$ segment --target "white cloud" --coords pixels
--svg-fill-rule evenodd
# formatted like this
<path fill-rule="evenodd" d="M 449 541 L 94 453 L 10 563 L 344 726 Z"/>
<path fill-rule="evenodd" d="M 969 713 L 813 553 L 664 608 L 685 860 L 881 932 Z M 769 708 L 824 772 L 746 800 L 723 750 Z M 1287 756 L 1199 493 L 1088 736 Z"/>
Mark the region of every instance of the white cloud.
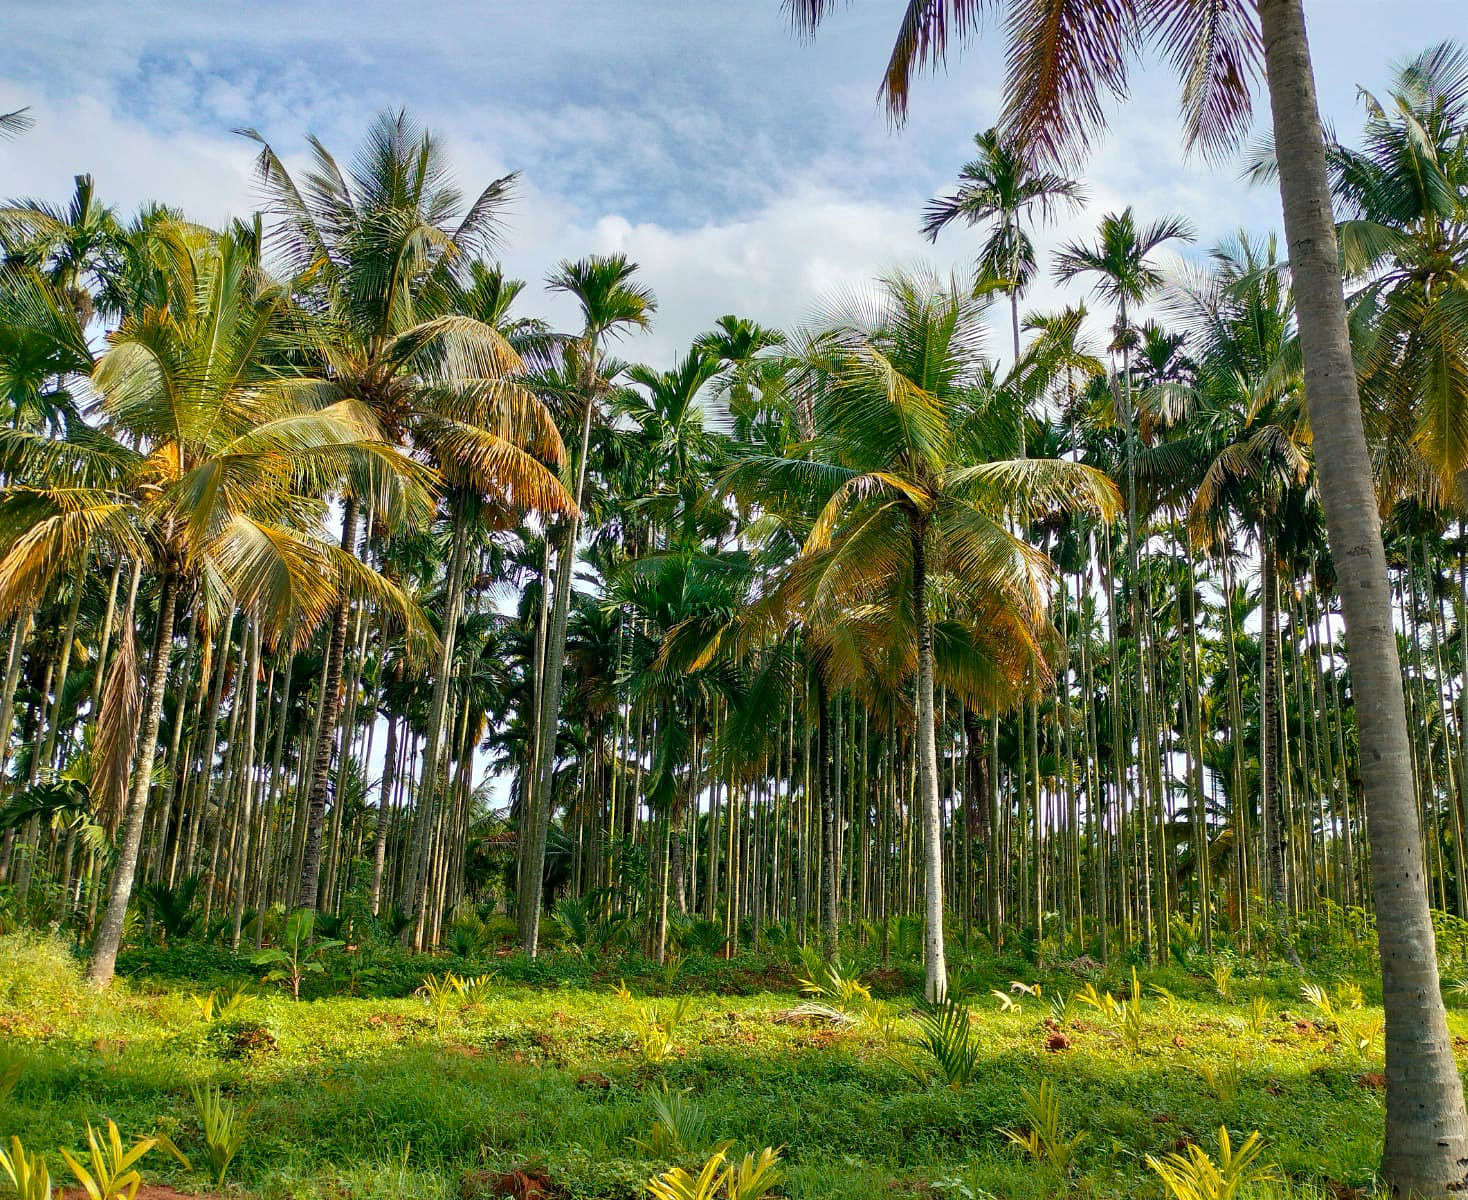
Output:
<path fill-rule="evenodd" d="M 526 305 L 564 322 L 574 319 L 568 303 L 538 288 L 557 259 L 620 248 L 637 260 L 661 300 L 656 329 L 621 352 L 665 365 L 720 314 L 733 311 L 778 326 L 800 321 L 825 294 L 913 260 L 963 270 L 977 238 L 957 228 L 929 247 L 916 232 L 922 202 L 949 183 L 970 149 L 969 133 L 992 118 L 1000 69 L 992 41 L 955 58 L 952 76 L 919 82 L 909 127 L 893 134 L 875 105 L 873 86 L 885 54 L 889 15 L 875 6 L 839 12 L 812 46 L 792 40 L 775 3 L 747 12 L 649 0 L 638 19 L 587 0 L 558 0 L 465 24 L 445 0 L 422 0 L 412 24 L 395 11 L 271 1 L 219 12 L 152 0 L 121 20 L 109 6 L 76 4 L 59 23 L 51 6 L 22 2 L 11 11 L 11 36 L 0 52 L 0 110 L 31 103 L 36 131 L 0 148 L 0 193 L 65 198 L 75 172 L 91 171 L 104 198 L 125 210 L 161 199 L 211 223 L 253 208 L 252 149 L 228 130 L 252 123 L 290 149 L 309 128 L 345 155 L 380 104 L 408 103 L 444 133 L 465 190 L 523 164 L 527 169 L 505 255 L 507 268 L 532 282 Z M 1242 224 L 1261 231 L 1277 224 L 1277 198 L 1239 183 L 1232 168 L 1187 161 L 1179 150 L 1172 79 L 1144 71 L 1129 105 L 1116 108 L 1117 133 L 1099 146 L 1085 173 L 1092 201 L 1038 236 L 1042 254 L 1066 239 L 1089 236 L 1101 212 L 1133 204 L 1142 220 L 1176 212 L 1198 226 L 1203 247 Z M 1344 128 L 1355 118 L 1353 83 L 1382 78 L 1386 60 L 1418 49 L 1435 35 L 1431 0 L 1404 0 L 1389 14 L 1342 0 L 1314 0 L 1311 6 L 1323 101 Z M 1026 304 L 1040 309 L 1080 297 L 1041 279 Z"/>

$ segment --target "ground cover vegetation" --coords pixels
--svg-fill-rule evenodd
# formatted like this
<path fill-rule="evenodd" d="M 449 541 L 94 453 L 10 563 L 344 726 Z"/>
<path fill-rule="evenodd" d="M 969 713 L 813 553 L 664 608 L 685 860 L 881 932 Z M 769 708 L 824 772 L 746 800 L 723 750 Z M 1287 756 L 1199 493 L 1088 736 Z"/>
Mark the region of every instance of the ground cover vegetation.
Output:
<path fill-rule="evenodd" d="M 1462 1186 L 1468 1141 L 1449 1005 L 1468 945 L 1463 786 L 1468 774 L 1468 555 L 1462 479 L 1468 464 L 1468 53 L 1447 42 L 1396 68 L 1353 138 L 1320 130 L 1299 3 L 1146 3 L 1044 21 L 1045 4 L 1010 4 L 1008 102 L 947 194 L 914 216 L 931 236 L 977 240 L 971 278 L 900 270 L 785 331 L 726 315 L 664 370 L 616 357 L 657 315 L 655 283 L 619 254 L 562 262 L 545 279 L 580 315 L 557 330 L 494 261 L 516 177 L 457 187 L 445 147 L 404 113 L 381 114 L 349 158 L 316 141 L 294 167 L 256 130 L 261 212 L 214 230 L 163 204 L 122 215 L 82 176 L 69 200 L 14 198 L 0 208 L 0 775 L 0 889 L 3 1177 L 30 1200 L 57 1170 L 97 1200 L 131 1194 L 145 1174 L 192 1190 L 692 1196 L 1137 1193 L 1194 1198 L 1372 1188 L 1441 1196 Z M 1246 152 L 1246 174 L 1282 188 L 1286 235 L 1194 230 L 1181 216 L 1122 208 L 1042 262 L 1032 236 L 1084 192 L 1078 155 L 1138 45 L 1151 40 L 1180 65 L 1189 136 L 1208 153 L 1235 149 L 1256 83 L 1268 87 L 1275 138 Z M 913 1 L 882 88 L 895 115 L 905 113 L 911 74 L 975 31 L 978 5 Z M 1041 272 L 1075 289 L 1071 307 L 1029 312 L 1025 293 Z M 788 6 L 807 33 L 834 16 L 810 0 Z"/>

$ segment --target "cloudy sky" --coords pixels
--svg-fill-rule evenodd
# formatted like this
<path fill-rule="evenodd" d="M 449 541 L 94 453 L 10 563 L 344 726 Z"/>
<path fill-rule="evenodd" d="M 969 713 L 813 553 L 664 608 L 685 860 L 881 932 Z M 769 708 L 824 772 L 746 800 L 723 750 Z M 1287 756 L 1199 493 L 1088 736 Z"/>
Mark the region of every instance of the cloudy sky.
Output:
<path fill-rule="evenodd" d="M 920 80 L 907 127 L 892 132 L 874 98 L 899 1 L 866 0 L 834 15 L 813 43 L 794 39 L 778 0 L 440 0 L 221 4 L 216 1 L 9 0 L 0 52 L 0 111 L 29 104 L 37 123 L 31 134 L 0 147 L 0 194 L 65 199 L 74 173 L 91 171 L 105 199 L 128 211 L 145 200 L 165 200 L 208 222 L 252 210 L 251 149 L 231 130 L 253 125 L 290 156 L 309 130 L 346 158 L 376 110 L 405 106 L 443 136 L 466 191 L 512 169 L 524 180 L 510 216 L 506 264 L 537 286 L 529 304 L 552 319 L 570 316 L 537 285 L 561 257 L 619 249 L 636 259 L 662 304 L 656 329 L 623 353 L 663 363 L 722 313 L 733 311 L 776 325 L 799 321 L 822 294 L 911 261 L 958 268 L 972 255 L 973 235 L 955 230 L 931 247 L 916 234 L 921 207 L 965 161 L 972 133 L 994 120 L 1000 56 L 997 38 L 973 44 L 942 76 Z M 1236 165 L 1188 162 L 1180 152 L 1171 77 L 1144 70 L 1084 173 L 1092 201 L 1045 236 L 1048 243 L 1086 233 L 1101 212 L 1132 202 L 1143 219 L 1172 212 L 1189 217 L 1207 242 L 1242 226 L 1262 233 L 1278 225 L 1276 194 L 1239 183 Z M 1359 123 L 1356 86 L 1381 87 L 1390 65 L 1453 33 L 1446 0 L 1312 0 L 1308 5 L 1323 107 L 1338 130 Z M 1031 303 L 1056 299 L 1042 286 Z"/>

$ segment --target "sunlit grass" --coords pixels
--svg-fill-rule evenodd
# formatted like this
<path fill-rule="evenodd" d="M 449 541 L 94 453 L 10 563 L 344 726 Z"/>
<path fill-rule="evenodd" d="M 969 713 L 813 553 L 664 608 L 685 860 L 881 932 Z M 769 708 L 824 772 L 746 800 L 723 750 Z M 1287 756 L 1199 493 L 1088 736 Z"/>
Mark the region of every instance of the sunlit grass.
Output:
<path fill-rule="evenodd" d="M 14 1001 L 0 1012 L 21 1078 L 0 1112 L 0 1138 L 15 1135 L 59 1165 L 58 1148 L 83 1146 L 87 1124 L 115 1120 L 130 1139 L 161 1131 L 202 1159 L 190 1088 L 215 1084 L 249 1113 L 248 1135 L 229 1177 L 249 1194 L 452 1196 L 466 1170 L 503 1170 L 531 1161 L 580 1197 L 634 1197 L 649 1175 L 670 1165 L 642 1146 L 655 1119 L 652 1095 L 684 1088 L 706 1114 L 711 1137 L 739 1152 L 784 1146 L 784 1194 L 791 1197 L 936 1196 L 1161 1196 L 1144 1162 L 1193 1142 L 1214 1146 L 1220 1124 L 1242 1136 L 1257 1128 L 1282 1179 L 1273 1191 L 1371 1186 L 1381 1140 L 1380 1039 L 1363 1054 L 1353 1030 L 1380 1021 L 1379 1008 L 1337 1011 L 1333 1022 L 1270 983 L 1269 1015 L 1253 1033 L 1249 1014 L 1263 984 L 1236 976 L 1225 1002 L 1207 976 L 1160 975 L 1174 1000 L 1147 992 L 1136 1039 L 1088 1007 L 1072 1007 L 1060 1040 L 1051 1000 L 1080 985 L 1057 974 L 1017 1012 L 980 998 L 972 1006 L 978 1063 L 967 1085 L 919 1084 L 876 1023 L 836 1024 L 801 1011 L 792 971 L 789 989 L 742 996 L 690 992 L 664 1061 L 649 1060 L 628 1015 L 630 1002 L 600 983 L 551 988 L 498 981 L 483 1001 L 437 1014 L 421 997 L 291 999 L 266 991 L 229 1019 L 205 1021 L 183 985 L 137 980 L 100 1000 L 58 978 L 49 963 L 51 995 L 40 1021 Z M 1025 1128 L 1024 1097 L 1049 1080 L 1067 1132 L 1085 1132 L 1066 1179 L 1010 1146 L 1003 1130 Z M 147 1164 L 146 1177 L 201 1191 L 206 1183 L 161 1158 Z M 914 1033 L 914 994 L 875 1000 L 897 1027 Z M 1104 982 L 1118 992 L 1131 984 L 1119 975 Z M 1455 1011 L 1454 1033 L 1468 1028 Z"/>

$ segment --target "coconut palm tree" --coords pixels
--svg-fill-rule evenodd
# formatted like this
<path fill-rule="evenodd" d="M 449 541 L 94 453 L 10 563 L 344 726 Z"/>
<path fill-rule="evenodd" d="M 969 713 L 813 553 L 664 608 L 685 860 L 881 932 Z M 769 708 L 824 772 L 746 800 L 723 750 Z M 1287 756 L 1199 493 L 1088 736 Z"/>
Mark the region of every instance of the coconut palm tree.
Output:
<path fill-rule="evenodd" d="M 568 359 L 574 371 L 575 405 L 579 408 L 580 430 L 576 455 L 570 469 L 573 510 L 559 531 L 553 596 L 547 615 L 544 657 L 538 691 L 538 713 L 530 794 L 518 847 L 517 923 L 520 943 L 532 955 L 537 952 L 546 838 L 552 813 L 551 779 L 554 760 L 554 735 L 559 719 L 566 636 L 593 422 L 607 387 L 603 359 L 605 342 L 629 330 L 646 327 L 657 305 L 651 291 L 633 279 L 638 267 L 621 254 L 563 262 L 548 280 L 551 290 L 571 296 L 581 309 L 582 331 L 568 342 Z"/>
<path fill-rule="evenodd" d="M 14 432 L 8 439 L 12 482 L 4 496 L 6 539 L 0 551 L 0 605 L 10 614 L 38 598 L 95 543 L 145 563 L 158 595 L 152 655 L 142 696 L 109 686 L 110 705 L 99 721 L 100 755 L 112 768 L 93 784 L 104 799 L 113 792 L 124 815 L 108 905 L 95 937 L 89 974 L 100 985 L 110 981 L 131 894 L 153 778 L 153 766 L 180 602 L 195 592 L 211 626 L 237 606 L 273 635 L 306 636 L 344 595 L 368 595 L 395 610 L 420 642 L 431 638 L 414 609 L 392 587 L 326 539 L 317 496 L 362 453 L 395 468 L 370 412 L 348 400 L 323 408 L 301 405 L 293 390 L 279 387 L 267 366 L 269 341 L 279 334 L 287 294 L 262 275 L 254 248 L 231 233 L 215 236 L 191 227 L 164 227 L 155 248 L 170 283 L 170 304 L 127 316 L 91 374 L 98 420 L 58 443 Z M 137 669 L 130 629 L 112 668 L 123 681 Z M 136 743 L 131 792 L 123 803 L 130 754 L 110 748 Z"/>
<path fill-rule="evenodd" d="M 751 456 L 736 466 L 727 484 L 748 498 L 778 494 L 797 485 L 818 500 L 816 517 L 780 593 L 809 627 L 867 645 L 851 657 L 862 663 L 885 660 L 916 687 L 915 738 L 926 879 L 925 990 L 930 999 L 942 998 L 947 985 L 943 924 L 943 838 L 937 774 L 934 630 L 1004 630 L 1003 646 L 978 642 L 968 667 L 1014 699 L 1037 667 L 1045 620 L 1047 561 L 1005 528 L 1006 517 L 1024 520 L 1055 509 L 1088 508 L 1104 515 L 1114 511 L 1116 489 L 1100 472 L 1067 461 L 1014 459 L 985 461 L 965 439 L 967 420 L 988 370 L 981 357 L 984 303 L 930 276 L 893 276 L 870 305 L 841 313 L 810 337 L 795 365 L 813 417 L 804 457 Z"/>
<path fill-rule="evenodd" d="M 1382 1176 L 1402 1194 L 1442 1195 L 1462 1188 L 1468 1156 L 1468 1120 L 1439 988 L 1436 948 L 1428 906 L 1402 679 L 1378 508 L 1350 341 L 1337 236 L 1334 228 L 1325 140 L 1318 108 L 1301 0 L 1259 0 L 1285 223 L 1319 488 L 1343 611 L 1356 709 L 1383 973 L 1388 1085 Z"/>
<path fill-rule="evenodd" d="M 512 378 L 521 361 L 496 327 L 460 310 L 476 256 L 494 246 L 501 214 L 516 177 L 496 179 L 468 203 L 452 182 L 440 143 L 402 111 L 380 114 L 347 171 L 312 137 L 312 169 L 298 185 L 273 148 L 256 131 L 243 131 L 262 146 L 257 167 L 276 221 L 272 240 L 308 294 L 294 352 L 309 365 L 294 386 L 323 404 L 346 398 L 368 406 L 392 444 L 410 449 L 427 464 L 522 506 L 554 512 L 567 509 L 566 493 L 545 463 L 559 464 L 562 452 L 558 432 L 539 398 Z M 344 603 L 335 611 L 322 679 L 322 736 L 317 739 L 297 904 L 316 906 L 330 767 L 342 705 L 341 681 L 349 612 Z M 349 482 L 342 497 L 342 548 L 355 553 L 363 504 L 390 523 L 397 518 L 400 499 L 389 480 L 361 476 Z"/>
<path fill-rule="evenodd" d="M 1391 613 L 1391 591 L 1350 339 L 1324 132 L 1319 113 L 1303 0 L 1232 0 L 1199 6 L 1149 0 L 1130 5 L 1095 4 L 1057 20 L 1053 4 L 1009 0 L 1006 107 L 1001 124 L 1040 160 L 1074 159 L 1105 122 L 1104 96 L 1123 97 L 1134 53 L 1144 43 L 1161 48 L 1181 75 L 1185 138 L 1208 152 L 1234 148 L 1249 126 L 1253 88 L 1262 62 L 1269 98 L 1320 492 L 1343 605 L 1357 708 L 1383 966 L 1389 1077 L 1383 1175 L 1403 1194 L 1442 1195 L 1462 1188 L 1468 1156 L 1468 1117 L 1446 1027 L 1425 885 L 1401 671 Z M 908 0 L 880 91 L 895 117 L 905 115 L 913 71 L 942 64 L 950 41 L 972 36 L 993 6 L 965 0 Z M 799 27 L 810 32 L 836 7 L 835 0 L 786 0 Z"/>

